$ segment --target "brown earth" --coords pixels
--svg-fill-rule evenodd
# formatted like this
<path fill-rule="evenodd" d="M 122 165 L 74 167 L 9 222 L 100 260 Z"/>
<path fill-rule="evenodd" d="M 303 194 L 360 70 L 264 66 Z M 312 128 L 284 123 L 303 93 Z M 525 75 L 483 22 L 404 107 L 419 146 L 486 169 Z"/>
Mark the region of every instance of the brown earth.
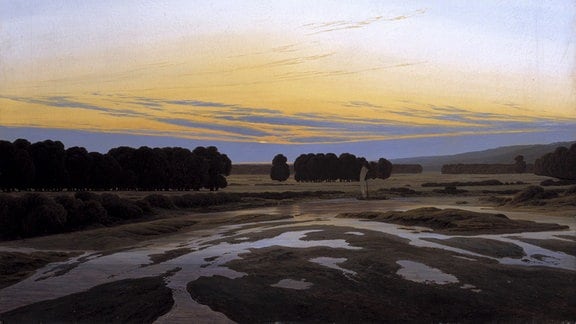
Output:
<path fill-rule="evenodd" d="M 34 273 L 37 269 L 41 268 L 50 263 L 63 261 L 78 254 L 79 253 L 57 252 L 34 252 L 27 254 L 28 253 L 12 252 L 0 252 L 0 289 L 16 283 L 26 278 Z"/>
<path fill-rule="evenodd" d="M 375 221 L 414 226 L 428 227 L 439 233 L 467 235 L 510 233 L 561 230 L 567 229 L 569 227 L 561 225 L 548 223 L 538 223 L 530 221 L 520 220 L 512 220 L 502 214 L 481 213 L 457 209 L 441 209 L 433 207 L 424 207 L 403 212 L 401 211 L 377 212 L 343 213 L 335 216 L 339 218 L 357 218 Z"/>
<path fill-rule="evenodd" d="M 453 237 L 448 239 L 424 238 L 422 239 L 424 240 L 462 249 L 480 254 L 500 258 L 506 257 L 515 258 L 522 258 L 525 254 L 522 248 L 516 244 L 483 238 L 473 238 Z"/>
<path fill-rule="evenodd" d="M 322 232 L 308 233 L 306 240 L 345 238 L 351 245 L 363 248 L 355 251 L 320 247 L 301 249 L 276 246 L 254 250 L 225 265 L 235 270 L 247 273 L 245 277 L 233 279 L 218 276 L 201 278 L 188 284 L 188 290 L 194 299 L 240 323 L 285 322 L 321 323 L 400 322 L 534 322 L 571 320 L 576 318 L 576 293 L 570 285 L 576 278 L 573 272 L 553 269 L 506 266 L 485 258 L 475 260 L 458 258 L 459 254 L 442 250 L 410 246 L 405 240 L 388 234 L 345 227 L 325 226 Z M 400 269 L 399 260 L 409 260 L 422 263 L 457 277 L 460 282 L 443 285 L 419 283 L 404 279 L 396 273 Z M 308 261 L 317 257 L 346 258 L 338 265 L 357 274 L 352 275 Z M 304 291 L 270 286 L 284 279 L 290 279 L 312 283 L 311 287 Z M 348 231 L 363 232 L 364 236 L 346 235 Z M 258 233 L 259 237 L 266 237 L 274 233 Z"/>
<path fill-rule="evenodd" d="M 43 301 L 0 314 L 0 322 L 5 323 L 151 323 L 159 317 L 169 311 L 174 303 L 171 290 L 165 286 L 164 277 L 149 277 L 145 278 L 121 280 L 97 286 L 86 291 L 51 300 Z"/>
<path fill-rule="evenodd" d="M 543 240 L 539 239 L 533 239 L 517 237 L 514 237 L 514 239 L 518 240 L 534 245 L 550 250 L 555 251 L 559 251 L 571 255 L 576 256 L 576 241 L 574 241 L 574 237 L 571 237 L 571 241 L 552 239 Z"/>

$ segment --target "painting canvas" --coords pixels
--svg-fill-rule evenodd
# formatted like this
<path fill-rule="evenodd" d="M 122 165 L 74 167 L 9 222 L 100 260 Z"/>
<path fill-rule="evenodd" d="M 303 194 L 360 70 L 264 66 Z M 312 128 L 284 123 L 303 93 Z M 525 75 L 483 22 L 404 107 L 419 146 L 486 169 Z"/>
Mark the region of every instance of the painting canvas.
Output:
<path fill-rule="evenodd" d="M 0 190 L 0 323 L 42 322 L 348 322 L 575 321 L 576 293 L 571 284 L 576 273 L 576 244 L 574 211 L 576 207 L 576 3 L 564 0 L 462 1 L 434 0 L 397 1 L 345 0 L 292 1 L 252 0 L 69 1 L 57 0 L 0 0 Z"/>

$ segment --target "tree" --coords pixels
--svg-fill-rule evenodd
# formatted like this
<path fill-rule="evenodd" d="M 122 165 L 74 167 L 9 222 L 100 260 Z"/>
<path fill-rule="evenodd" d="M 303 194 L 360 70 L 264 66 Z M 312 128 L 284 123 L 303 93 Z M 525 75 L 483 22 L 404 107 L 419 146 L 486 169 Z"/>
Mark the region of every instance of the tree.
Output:
<path fill-rule="evenodd" d="M 69 189 L 78 190 L 84 190 L 88 188 L 91 174 L 92 164 L 92 157 L 88 153 L 86 149 L 82 147 L 71 147 L 66 150 L 66 156 L 65 163 L 69 178 Z"/>
<path fill-rule="evenodd" d="M 277 154 L 273 159 L 272 163 L 272 167 L 270 172 L 270 176 L 272 180 L 280 181 L 284 181 L 288 179 L 290 175 L 290 172 L 289 167 L 287 163 L 287 158 L 282 154 Z"/>
<path fill-rule="evenodd" d="M 540 175 L 553 177 L 565 180 L 576 180 L 576 144 L 572 144 L 570 148 L 562 147 L 558 147 L 555 151 L 544 155 L 535 161 L 535 174 Z"/>
<path fill-rule="evenodd" d="M 527 165 L 525 161 L 524 162 L 524 157 L 523 155 L 519 155 L 515 157 L 515 165 L 514 165 L 516 174 L 517 173 L 523 173 L 526 171 Z"/>
<path fill-rule="evenodd" d="M 89 179 L 90 188 L 100 190 L 107 190 L 118 189 L 120 185 L 120 177 L 122 173 L 122 168 L 113 156 L 109 154 L 103 154 L 96 152 L 90 152 L 89 156 L 92 162 L 90 172 L 90 181 Z"/>
<path fill-rule="evenodd" d="M 386 159 L 382 158 L 381 157 L 378 161 L 377 166 L 377 178 L 384 179 L 386 179 L 390 177 L 392 172 L 392 163 Z"/>
<path fill-rule="evenodd" d="M 64 149 L 64 145 L 59 141 L 45 140 L 46 141 L 33 143 L 29 149 L 36 171 L 36 177 L 35 186 L 37 189 L 60 190 L 67 186 L 68 178 L 68 174 L 66 168 L 66 153 Z"/>

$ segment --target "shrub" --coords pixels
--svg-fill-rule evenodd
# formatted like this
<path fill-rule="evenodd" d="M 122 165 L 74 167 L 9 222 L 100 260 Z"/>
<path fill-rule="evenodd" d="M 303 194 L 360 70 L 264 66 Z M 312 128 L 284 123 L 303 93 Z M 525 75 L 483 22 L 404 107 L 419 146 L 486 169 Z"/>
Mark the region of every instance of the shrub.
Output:
<path fill-rule="evenodd" d="M 443 189 L 436 189 L 432 191 L 436 193 L 449 194 L 457 194 L 466 193 L 469 191 L 461 189 L 457 189 L 457 187 L 453 186 L 447 186 Z"/>
<path fill-rule="evenodd" d="M 518 193 L 513 197 L 512 202 L 515 203 L 522 202 L 537 198 L 540 195 L 544 192 L 543 188 L 539 186 L 529 186 L 524 190 Z"/>
<path fill-rule="evenodd" d="M 86 202 L 86 201 L 93 200 L 99 201 L 100 200 L 100 196 L 97 194 L 91 192 L 85 191 L 79 191 L 74 194 L 75 198 L 79 199 Z"/>
<path fill-rule="evenodd" d="M 138 207 L 142 209 L 142 210 L 145 215 L 149 215 L 153 213 L 153 210 L 151 204 L 146 200 L 143 199 L 135 201 L 135 203 Z"/>
<path fill-rule="evenodd" d="M 576 184 L 576 180 L 558 180 L 548 179 L 543 181 L 539 184 L 542 186 L 561 186 L 572 185 Z"/>
<path fill-rule="evenodd" d="M 63 231 L 65 228 L 67 217 L 67 212 L 62 206 L 52 201 L 41 205 L 31 205 L 27 206 L 27 211 L 22 221 L 22 228 L 21 235 L 25 237 L 58 233 Z"/>
<path fill-rule="evenodd" d="M 78 215 L 82 215 L 81 221 L 84 221 L 83 225 L 87 225 L 96 223 L 104 225 L 110 225 L 111 221 L 105 208 L 98 201 L 90 200 L 86 201 L 80 209 Z"/>
<path fill-rule="evenodd" d="M 567 189 L 564 193 L 564 195 L 568 196 L 569 195 L 576 195 L 576 185 L 574 186 L 572 186 Z"/>
<path fill-rule="evenodd" d="M 2 194 L 0 197 L 0 237 L 11 238 L 19 236 L 21 229 L 21 216 L 24 212 L 22 205 L 22 199 L 13 197 L 9 195 Z"/>
<path fill-rule="evenodd" d="M 536 202 L 542 199 L 548 199 L 555 198 L 559 196 L 557 192 L 553 191 L 545 191 L 543 187 L 537 186 L 529 186 L 524 190 L 516 194 L 513 198 L 511 202 L 514 203 L 531 202 L 529 201 Z"/>
<path fill-rule="evenodd" d="M 125 199 L 121 199 L 118 195 L 105 193 L 100 196 L 102 206 L 106 209 L 108 216 L 118 219 L 134 219 L 142 217 L 144 214 L 143 210 L 135 204 L 135 203 Z"/>
<path fill-rule="evenodd" d="M 165 209 L 172 209 L 176 208 L 176 206 L 170 198 L 166 196 L 158 194 L 152 194 L 145 197 L 144 200 L 148 202 L 152 207 L 155 207 Z"/>

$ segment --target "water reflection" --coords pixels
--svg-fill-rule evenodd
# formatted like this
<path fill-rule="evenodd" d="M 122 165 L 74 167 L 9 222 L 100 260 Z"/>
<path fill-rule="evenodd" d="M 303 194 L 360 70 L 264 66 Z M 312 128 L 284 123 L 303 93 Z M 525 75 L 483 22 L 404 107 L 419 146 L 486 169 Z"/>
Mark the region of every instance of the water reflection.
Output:
<path fill-rule="evenodd" d="M 6 311 L 43 300 L 52 299 L 83 291 L 98 285 L 118 280 L 162 275 L 171 271 L 172 275 L 166 278 L 167 286 L 172 289 L 175 303 L 172 311 L 160 318 L 158 322 L 170 322 L 204 320 L 218 323 L 230 321 L 225 316 L 193 301 L 186 290 L 187 283 L 204 276 L 222 276 L 233 279 L 242 277 L 247 274 L 227 268 L 225 264 L 254 249 L 276 246 L 295 248 L 328 247 L 353 251 L 361 249 L 345 240 L 351 237 L 364 235 L 364 231 L 376 231 L 406 239 L 412 246 L 440 249 L 455 252 L 471 261 L 477 258 L 490 258 L 504 264 L 523 266 L 542 266 L 560 268 L 574 271 L 576 267 L 576 257 L 560 252 L 552 251 L 521 241 L 516 238 L 559 239 L 556 235 L 574 235 L 566 231 L 531 233 L 516 233 L 512 235 L 478 235 L 472 237 L 489 239 L 515 244 L 524 250 L 526 257 L 522 259 L 492 257 L 426 240 L 432 238 L 443 240 L 460 236 L 454 236 L 431 233 L 425 228 L 407 227 L 391 224 L 333 217 L 339 213 L 349 212 L 405 210 L 426 206 L 413 201 L 361 201 L 346 199 L 312 201 L 250 210 L 222 212 L 216 214 L 232 216 L 264 213 L 269 214 L 294 215 L 295 219 L 242 224 L 226 225 L 215 228 L 179 234 L 147 242 L 145 246 L 137 246 L 127 250 L 110 254 L 89 252 L 64 262 L 50 264 L 27 279 L 0 291 L 0 312 Z M 351 228 L 342 237 L 323 240 L 303 240 L 307 234 L 322 231 L 321 229 L 297 230 L 292 227 L 301 225 L 313 226 L 331 225 Z M 407 278 L 416 273 L 420 276 L 432 273 L 440 275 L 425 265 L 406 260 L 398 260 L 403 269 L 398 274 Z M 347 259 L 320 257 L 309 261 L 341 271 L 349 277 L 356 273 L 338 265 Z M 157 254 L 168 254 L 175 249 L 190 249 L 181 255 L 154 264 L 150 256 Z M 304 287 L 304 282 L 286 278 L 293 281 L 279 281 L 277 288 Z M 251 239 L 253 235 L 269 230 L 284 230 L 279 234 L 269 238 Z M 531 214 L 505 212 L 510 218 L 535 217 Z M 441 206 L 455 208 L 487 212 L 479 207 Z M 445 283 L 454 282 L 450 274 L 442 274 Z M 561 223 L 574 227 L 574 220 L 564 218 Z M 27 251 L 31 249 L 1 248 L 0 250 Z M 539 221 L 553 221 L 547 217 Z"/>

